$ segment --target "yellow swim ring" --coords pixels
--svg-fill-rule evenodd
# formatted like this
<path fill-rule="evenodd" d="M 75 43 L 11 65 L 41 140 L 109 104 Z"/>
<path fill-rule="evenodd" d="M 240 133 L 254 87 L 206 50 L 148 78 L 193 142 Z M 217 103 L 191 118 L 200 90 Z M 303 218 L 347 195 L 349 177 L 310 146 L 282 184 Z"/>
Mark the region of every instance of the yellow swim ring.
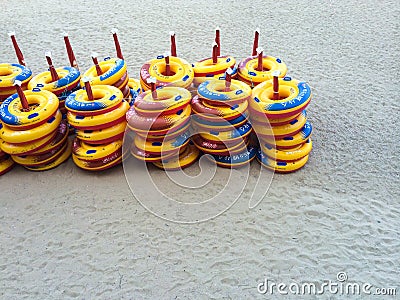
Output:
<path fill-rule="evenodd" d="M 273 100 L 273 80 L 271 80 L 264 82 L 253 89 L 251 100 L 249 100 L 249 105 L 254 112 L 261 114 L 273 119 L 290 117 L 298 114 L 305 109 L 310 102 L 312 97 L 311 89 L 307 83 L 296 80 L 288 76 L 278 80 L 279 84 L 279 90 L 280 100 Z"/>
<path fill-rule="evenodd" d="M 122 147 L 123 143 L 122 139 L 108 144 L 98 145 L 91 145 L 76 138 L 75 137 L 73 144 L 72 152 L 75 156 L 81 160 L 90 161 L 100 160 L 105 157 L 113 153 Z"/>
<path fill-rule="evenodd" d="M 300 159 L 299 160 L 286 162 L 287 161 L 277 161 L 270 158 L 267 155 L 263 154 L 261 150 L 259 148 L 257 155 L 257 159 L 261 164 L 263 166 L 270 170 L 280 173 L 288 173 L 296 171 L 303 167 L 307 162 L 309 158 L 309 155 L 305 156 Z"/>
<path fill-rule="evenodd" d="M 231 120 L 236 118 L 243 114 L 247 109 L 248 105 L 247 101 L 232 105 L 214 105 L 207 103 L 207 101 L 196 96 L 192 99 L 191 103 L 193 111 L 197 114 L 201 114 L 205 118 L 212 118 L 213 116 L 217 116 L 222 118 L 226 120 Z"/>
<path fill-rule="evenodd" d="M 79 85 L 80 77 L 80 72 L 76 68 L 70 67 L 64 67 L 60 68 L 56 68 L 57 76 L 58 74 L 59 80 L 53 81 L 50 71 L 43 72 L 33 77 L 30 81 L 28 85 L 28 89 L 33 90 L 31 89 L 37 88 L 41 90 L 46 90 L 58 95 L 66 91 L 70 91 Z"/>
<path fill-rule="evenodd" d="M 136 99 L 134 105 L 137 112 L 143 115 L 157 116 L 163 114 L 170 114 L 182 108 L 190 103 L 192 97 L 190 92 L 186 89 L 179 87 L 165 87 L 157 90 L 157 99 L 154 99 L 151 91 L 147 91 L 139 95 Z"/>
<path fill-rule="evenodd" d="M 168 153 L 172 151 L 176 151 L 184 146 L 189 143 L 190 132 L 185 132 L 177 137 L 169 140 L 159 141 L 150 141 L 143 138 L 137 135 L 135 136 L 134 141 L 135 146 L 139 149 L 147 153 L 154 154 L 159 154 Z"/>
<path fill-rule="evenodd" d="M 110 111 L 103 114 L 97 115 L 90 115 L 88 116 L 75 113 L 69 111 L 67 115 L 68 122 L 75 128 L 79 130 L 97 130 L 102 129 L 113 126 L 125 120 L 125 115 L 129 108 L 129 105 L 124 99 L 117 107 Z"/>
<path fill-rule="evenodd" d="M 71 144 L 72 144 L 69 140 L 66 148 L 63 153 L 54 160 L 49 163 L 41 165 L 35 166 L 23 166 L 27 169 L 33 171 L 43 171 L 52 169 L 60 165 L 66 161 L 67 161 L 71 154 Z"/>
<path fill-rule="evenodd" d="M 258 63 L 258 56 L 252 56 L 244 59 L 239 63 L 238 68 L 238 78 L 242 81 L 246 82 L 249 86 L 255 86 L 264 81 L 269 80 L 273 78 L 273 72 L 277 71 L 281 72 L 280 73 L 279 77 L 284 77 L 287 71 L 287 67 L 285 63 L 280 59 L 275 57 L 269 56 L 263 56 L 262 62 L 263 64 L 263 71 L 257 71 Z"/>
<path fill-rule="evenodd" d="M 291 149 L 277 149 L 266 143 L 260 143 L 261 149 L 264 154 L 273 159 L 279 161 L 293 161 L 298 160 L 305 156 L 306 156 L 311 152 L 312 148 L 312 142 L 309 138 L 306 142 L 299 146 L 297 146 Z"/>
<path fill-rule="evenodd" d="M 264 137 L 269 137 L 275 136 L 275 139 L 282 138 L 293 135 L 301 131 L 307 120 L 306 111 L 304 110 L 299 116 L 287 124 L 276 126 L 268 126 L 264 123 L 252 122 L 253 128 L 257 135 Z"/>
<path fill-rule="evenodd" d="M 87 95 L 86 90 L 79 90 L 69 95 L 65 101 L 65 105 L 68 110 L 74 113 L 82 115 L 94 115 L 103 114 L 113 109 L 121 103 L 123 99 L 123 95 L 121 91 L 117 88 L 113 86 L 105 85 L 96 85 L 91 87 L 94 99 L 95 100 L 89 100 Z"/>
<path fill-rule="evenodd" d="M 177 154 L 172 156 L 171 158 L 167 158 L 157 162 L 153 162 L 154 165 L 159 168 L 165 170 L 177 170 L 185 168 L 196 162 L 200 154 L 200 151 L 193 145 L 188 145 L 179 155 L 177 158 Z"/>
<path fill-rule="evenodd" d="M 54 115 L 57 110 L 59 105 L 59 101 L 56 95 L 48 91 L 36 89 L 32 90 L 24 91 L 28 103 L 30 108 L 29 111 L 24 111 L 19 97 L 17 93 L 14 94 L 5 100 L 0 107 L 0 120 L 10 128 L 21 130 L 30 129 L 47 121 L 50 117 Z"/>
<path fill-rule="evenodd" d="M 232 70 L 231 78 L 235 78 L 237 74 L 236 61 L 234 57 L 230 56 L 218 56 L 217 59 L 217 63 L 214 64 L 212 57 L 204 59 L 200 61 L 196 62 L 192 65 L 194 72 L 194 81 L 193 81 L 196 86 L 207 80 L 214 79 L 225 79 L 225 73 L 230 67 Z"/>
<path fill-rule="evenodd" d="M 94 65 L 87 70 L 81 78 L 89 77 L 91 79 L 90 82 L 91 85 L 112 85 L 116 83 L 120 79 L 123 77 L 127 70 L 126 64 L 124 60 L 117 58 L 111 58 L 107 57 L 104 61 L 99 62 L 99 65 L 103 72 L 103 74 L 99 76 L 97 74 L 96 68 Z M 85 86 L 82 80 L 81 81 L 81 86 Z"/>
<path fill-rule="evenodd" d="M 32 71 L 28 68 L 22 65 L 18 64 L 17 64 L 0 63 L 0 91 L 3 90 L 7 90 L 13 86 L 15 82 L 16 81 L 20 81 L 22 86 L 26 86 L 27 83 L 31 80 L 32 76 Z"/>
<path fill-rule="evenodd" d="M 79 139 L 92 144 L 103 144 L 108 143 L 115 140 L 123 138 L 124 133 L 126 128 L 126 121 L 122 121 L 122 122 L 113 126 L 106 128 L 98 130 L 76 130 L 76 135 Z"/>
<path fill-rule="evenodd" d="M 8 143 L 12 143 L 17 144 L 26 143 L 36 141 L 45 137 L 54 132 L 57 128 L 61 122 L 62 116 L 58 109 L 55 114 L 49 118 L 46 122 L 36 127 L 32 128 L 28 130 L 14 130 L 5 124 L 1 125 L 0 123 L 0 138 L 4 141 Z"/>
<path fill-rule="evenodd" d="M 46 165 L 50 163 L 55 160 L 64 153 L 67 148 L 68 144 L 68 142 L 63 142 L 65 143 L 61 145 L 57 148 L 45 154 L 39 155 L 12 155 L 13 160 L 19 164 L 25 166 L 35 166 Z"/>
<path fill-rule="evenodd" d="M 1 159 L 0 160 L 0 176 L 8 172 L 9 171 L 13 168 L 15 163 L 14 162 L 11 157 L 8 157 L 8 156 Z"/>
<path fill-rule="evenodd" d="M 166 65 L 164 56 L 158 56 L 157 58 L 145 63 L 140 70 L 140 74 L 142 86 L 143 90 L 147 90 L 151 88 L 147 83 L 147 79 L 152 77 L 156 78 L 156 86 L 169 86 L 169 85 L 181 87 L 186 88 L 190 86 L 193 80 L 194 76 L 194 72 L 192 66 L 187 61 L 183 59 L 178 57 L 174 57 L 170 56 L 170 65 L 171 75 L 169 76 L 165 75 Z"/>

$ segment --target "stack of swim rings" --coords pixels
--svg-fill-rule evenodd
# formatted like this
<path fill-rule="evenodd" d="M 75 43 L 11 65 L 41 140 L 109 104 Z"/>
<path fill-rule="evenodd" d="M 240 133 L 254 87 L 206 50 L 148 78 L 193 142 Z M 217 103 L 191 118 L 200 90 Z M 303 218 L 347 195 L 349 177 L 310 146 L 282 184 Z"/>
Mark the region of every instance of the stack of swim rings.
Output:
<path fill-rule="evenodd" d="M 180 87 L 162 87 L 154 91 L 146 91 L 138 96 L 134 104 L 127 113 L 128 126 L 135 134 L 130 151 L 133 156 L 142 161 L 151 162 L 158 167 L 167 170 L 172 170 L 187 167 L 196 161 L 199 155 L 198 149 L 189 143 L 191 106 L 190 107 L 191 94 L 188 90 Z"/>
<path fill-rule="evenodd" d="M 142 87 L 144 91 L 152 89 L 148 81 L 151 77 L 156 79 L 155 85 L 157 88 L 167 86 L 175 86 L 179 87 L 188 88 L 193 83 L 194 74 L 192 66 L 185 60 L 181 58 L 168 55 L 161 55 L 154 59 L 147 62 L 141 67 L 140 74 L 140 82 Z"/>
<path fill-rule="evenodd" d="M 32 89 L 36 88 L 49 91 L 55 94 L 59 99 L 59 108 L 64 117 L 66 116 L 65 101 L 68 95 L 80 88 L 80 72 L 75 68 L 66 66 L 61 68 L 54 68 L 51 64 L 49 68 L 53 68 L 57 75 L 53 78 L 54 75 L 52 75 L 50 70 L 41 73 L 37 75 L 32 78 L 28 85 L 28 89 L 32 90 Z M 47 57 L 50 58 L 49 53 Z"/>
<path fill-rule="evenodd" d="M 131 99 L 131 90 L 129 86 L 129 77 L 127 73 L 127 66 L 125 60 L 118 58 L 114 58 L 106 57 L 104 61 L 98 62 L 97 59 L 97 54 L 93 53 L 92 58 L 95 64 L 87 70 L 84 74 L 82 78 L 85 77 L 90 78 L 90 86 L 104 85 L 108 85 L 113 86 L 119 89 L 123 93 L 123 98 L 127 99 Z M 83 87 L 83 83 L 81 79 L 81 84 Z"/>
<path fill-rule="evenodd" d="M 106 85 L 96 85 L 91 87 L 89 84 L 89 78 L 84 78 L 85 89 L 79 90 L 71 94 L 67 97 L 65 105 L 68 111 L 67 117 L 68 121 L 76 130 L 76 137 L 74 140 L 72 149 L 73 153 L 73 159 L 76 165 L 83 169 L 93 171 L 100 171 L 114 166 L 122 162 L 122 142 L 126 126 L 125 115 L 129 108 L 129 103 L 125 101 L 122 93 L 117 87 Z"/>
<path fill-rule="evenodd" d="M 24 66 L 19 64 L 15 64 L 1 63 L 0 66 L 0 103 L 2 102 L 15 93 L 17 92 L 14 86 L 14 81 L 21 81 L 21 87 L 24 91 L 28 88 L 28 84 L 32 77 L 32 71 L 28 68 Z"/>
<path fill-rule="evenodd" d="M 287 67 L 285 63 L 279 58 L 263 55 L 263 49 L 257 48 L 258 55 L 252 56 L 245 58 L 239 63 L 238 68 L 238 79 L 246 83 L 253 88 L 262 82 L 273 79 L 272 73 L 278 71 L 280 72 L 280 77 L 284 77 L 287 71 Z"/>
<path fill-rule="evenodd" d="M 252 127 L 249 121 L 248 100 L 251 95 L 251 88 L 246 84 L 237 80 L 232 80 L 229 89 L 226 89 L 226 80 L 211 79 L 200 84 L 198 88 L 198 94 L 192 100 L 193 115 L 192 120 L 193 125 L 197 133 L 193 138 L 194 145 L 203 152 L 212 155 L 218 166 L 235 168 L 245 165 L 255 158 L 256 149 L 249 144 L 249 137 L 252 131 Z"/>
<path fill-rule="evenodd" d="M 307 121 L 307 117 L 305 109 L 310 102 L 312 97 L 311 90 L 307 83 L 298 81 L 290 77 L 276 78 L 279 85 L 279 97 L 274 99 L 274 85 L 273 80 L 267 81 L 260 84 L 253 89 L 252 97 L 249 103 L 253 128 L 257 135 L 259 140 L 260 146 L 257 156 L 262 165 L 269 169 L 284 173 L 296 171 L 305 165 L 308 160 L 309 154 L 312 148 L 312 142 L 310 138 L 312 130 L 311 124 Z"/>
<path fill-rule="evenodd" d="M 62 121 L 61 113 L 58 108 L 59 101 L 56 95 L 48 91 L 35 88 L 35 89 L 22 92 L 22 90 L 6 99 L 0 107 L 0 117 L 3 124 L 0 125 L 0 134 L 1 142 L 0 147 L 3 152 L 9 154 L 14 161 L 19 164 L 30 170 L 37 171 L 52 169 L 68 159 L 71 153 L 71 145 L 67 140 L 68 133 L 66 121 Z"/>

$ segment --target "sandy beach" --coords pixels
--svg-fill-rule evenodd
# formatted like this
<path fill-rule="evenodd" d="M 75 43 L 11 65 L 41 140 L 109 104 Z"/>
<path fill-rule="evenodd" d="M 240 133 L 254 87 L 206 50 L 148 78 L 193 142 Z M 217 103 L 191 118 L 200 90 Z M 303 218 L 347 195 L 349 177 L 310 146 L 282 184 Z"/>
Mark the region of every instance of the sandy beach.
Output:
<path fill-rule="evenodd" d="M 271 299 L 277 295 L 259 294 L 257 287 L 266 279 L 274 283 L 313 282 L 319 285 L 327 280 L 336 281 L 338 272 L 346 272 L 347 282 L 370 283 L 372 294 L 379 288 L 397 287 L 397 296 L 385 296 L 389 299 L 398 298 L 400 277 L 400 162 L 399 97 L 395 87 L 400 68 L 399 3 L 395 1 L 262 1 L 154 1 L 150 2 L 102 1 L 50 1 L 1 1 L 2 33 L 0 37 L 0 63 L 17 62 L 7 31 L 15 31 L 28 66 L 36 74 L 46 69 L 45 50 L 52 49 L 54 65 L 68 65 L 62 32 L 68 32 L 81 70 L 86 70 L 91 64 L 90 52 L 95 51 L 102 57 L 115 55 L 111 29 L 118 28 L 121 45 L 131 77 L 138 78 L 141 64 L 169 50 L 169 31 L 176 31 L 178 54 L 191 62 L 210 56 L 215 26 L 221 27 L 222 53 L 233 55 L 238 61 L 251 54 L 253 33 L 258 26 L 262 32 L 260 42 L 267 54 L 279 57 L 287 63 L 289 76 L 308 82 L 312 88 L 313 99 L 307 111 L 313 126 L 313 150 L 306 166 L 298 172 L 285 175 L 275 174 L 270 185 L 266 180 L 263 200 L 254 209 L 247 206 L 253 190 L 245 187 L 236 203 L 222 214 L 205 222 L 190 224 L 179 224 L 156 216 L 143 207 L 131 192 L 122 165 L 100 173 L 91 173 L 78 169 L 71 160 L 50 171 L 35 173 L 18 166 L 0 178 L 0 299 Z M 217 194 L 231 171 L 219 169 L 207 186 L 199 191 L 177 187 L 158 169 L 150 167 L 150 174 L 170 197 L 189 201 L 198 194 L 207 196 Z M 254 161 L 249 172 L 249 181 L 255 180 L 260 165 Z M 239 181 L 244 180 L 240 171 L 232 171 L 232 177 Z M 322 297 L 335 299 L 343 296 L 326 292 Z M 166 207 L 162 199 L 152 199 L 160 207 Z M 195 164 L 187 172 L 195 174 L 199 169 Z M 366 298 L 361 295 L 352 298 Z"/>

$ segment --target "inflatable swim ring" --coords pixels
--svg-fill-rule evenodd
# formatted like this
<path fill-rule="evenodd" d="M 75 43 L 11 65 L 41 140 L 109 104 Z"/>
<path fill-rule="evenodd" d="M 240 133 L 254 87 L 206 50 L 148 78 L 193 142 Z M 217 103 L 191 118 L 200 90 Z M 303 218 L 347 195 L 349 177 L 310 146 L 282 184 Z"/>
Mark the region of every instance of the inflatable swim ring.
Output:
<path fill-rule="evenodd" d="M 107 128 L 115 125 L 120 123 L 125 119 L 125 115 L 129 108 L 129 105 L 124 99 L 119 105 L 112 110 L 100 115 L 93 115 L 87 116 L 79 114 L 73 113 L 70 110 L 67 115 L 68 122 L 75 128 L 79 130 L 97 130 Z"/>
<path fill-rule="evenodd" d="M 99 62 L 99 65 L 103 72 L 103 74 L 99 76 L 97 75 L 96 66 L 92 66 L 83 74 L 82 78 L 88 77 L 92 80 L 89 81 L 92 86 L 97 85 L 112 85 L 116 83 L 119 79 L 123 77 L 127 70 L 126 64 L 124 60 L 117 58 L 105 58 L 104 61 Z M 84 84 L 81 79 L 81 86 L 84 86 Z"/>
<path fill-rule="evenodd" d="M 157 99 L 154 99 L 151 91 L 147 91 L 139 95 L 136 99 L 134 104 L 136 112 L 145 116 L 157 116 L 169 114 L 174 113 L 178 111 L 187 105 L 189 105 L 191 100 L 191 93 L 187 90 L 183 88 L 177 87 L 165 87 L 157 90 Z"/>
<path fill-rule="evenodd" d="M 246 151 L 236 154 L 230 156 L 216 155 L 211 155 L 214 159 L 216 164 L 221 167 L 230 168 L 238 168 L 243 166 L 249 163 L 253 160 L 256 155 L 256 150 L 254 147 L 250 146 Z M 206 157 L 212 161 L 214 161 L 208 157 L 210 156 Z"/>
<path fill-rule="evenodd" d="M 98 130 L 76 130 L 76 134 L 77 138 L 90 144 L 104 144 L 116 141 L 122 139 L 124 135 L 126 127 L 126 122 L 122 120 L 122 122 L 113 126 L 106 128 Z"/>
<path fill-rule="evenodd" d="M 257 71 L 258 61 L 258 56 L 251 56 L 244 59 L 239 63 L 238 68 L 238 78 L 252 87 L 257 85 L 262 82 L 273 78 L 272 72 L 279 71 L 280 73 L 279 77 L 284 77 L 287 71 L 287 67 L 285 63 L 281 59 L 270 56 L 263 56 L 263 71 Z"/>
<path fill-rule="evenodd" d="M 38 155 L 37 154 L 33 155 L 25 155 L 21 156 L 13 155 L 12 157 L 15 162 L 21 165 L 29 167 L 33 167 L 37 166 L 46 165 L 57 159 L 66 151 L 68 146 L 68 142 L 64 142 L 66 143 L 60 145 L 52 150 L 44 154 Z"/>
<path fill-rule="evenodd" d="M 28 83 L 32 77 L 32 71 L 23 65 L 17 64 L 0 63 L 0 91 L 9 91 L 11 87 L 15 94 L 15 89 L 13 88 L 15 81 L 21 81 L 21 86 L 26 87 Z"/>
<path fill-rule="evenodd" d="M 160 161 L 163 159 L 165 159 L 174 155 L 174 152 L 169 153 L 157 154 L 151 154 L 139 149 L 133 144 L 132 145 L 130 149 L 131 154 L 136 158 L 143 161 L 149 162 L 153 162 Z"/>
<path fill-rule="evenodd" d="M 0 159 L 0 176 L 6 173 L 11 170 L 14 166 L 15 164 L 11 157 L 7 156 Z"/>
<path fill-rule="evenodd" d="M 80 72 L 76 68 L 70 67 L 64 67 L 60 68 L 56 68 L 56 71 L 59 77 L 58 81 L 52 81 L 52 77 L 50 71 L 43 72 L 33 77 L 30 81 L 28 85 L 28 89 L 32 91 L 35 87 L 41 90 L 46 90 L 51 92 L 59 96 L 66 91 L 72 90 L 79 85 L 80 77 Z"/>
<path fill-rule="evenodd" d="M 194 79 L 193 84 L 198 85 L 205 81 L 213 78 L 216 79 L 225 79 L 225 73 L 230 67 L 233 71 L 231 77 L 233 78 L 237 76 L 236 61 L 234 57 L 230 56 L 218 56 L 216 65 L 213 62 L 213 58 L 207 58 L 192 64 L 193 69 L 194 73 Z"/>
<path fill-rule="evenodd" d="M 87 116 L 94 115 L 103 114 L 112 110 L 121 103 L 123 99 L 123 95 L 121 91 L 117 88 L 112 86 L 106 85 L 91 86 L 94 100 L 89 100 L 87 95 L 86 90 L 79 90 L 69 95 L 65 101 L 65 105 L 68 110 L 74 113 Z"/>
<path fill-rule="evenodd" d="M 169 57 L 171 74 L 173 74 L 169 76 L 165 75 L 166 67 L 165 60 L 164 56 L 159 56 L 155 59 L 151 60 L 143 65 L 140 71 L 141 83 L 143 89 L 148 91 L 151 87 L 147 84 L 147 80 L 151 77 L 156 78 L 156 87 L 163 86 L 176 86 L 186 88 L 190 86 L 193 80 L 194 76 L 194 72 L 192 66 L 185 60 L 181 58 L 171 56 Z"/>
<path fill-rule="evenodd" d="M 205 139 L 211 141 L 228 142 L 226 143 L 232 142 L 237 140 L 241 140 L 252 132 L 252 127 L 250 123 L 245 123 L 245 124 L 237 128 L 232 129 L 227 131 L 223 131 L 211 130 L 207 132 L 203 132 L 199 130 L 199 134 Z"/>
<path fill-rule="evenodd" d="M 77 138 L 75 138 L 73 142 L 72 148 L 72 152 L 75 157 L 82 161 L 96 161 L 101 160 L 106 157 L 114 153 L 121 148 L 123 143 L 122 139 L 108 144 L 98 145 L 91 145 L 84 142 Z"/>
<path fill-rule="evenodd" d="M 197 114 L 201 114 L 201 118 L 209 119 L 213 120 L 213 117 L 216 116 L 220 117 L 226 120 L 231 120 L 237 118 L 244 113 L 247 109 L 248 105 L 247 101 L 231 106 L 215 106 L 208 104 L 204 99 L 200 99 L 198 96 L 194 96 L 191 103 L 193 111 Z"/>
<path fill-rule="evenodd" d="M 67 160 L 71 154 L 71 143 L 69 140 L 66 148 L 62 154 L 60 155 L 54 160 L 48 163 L 42 165 L 32 166 L 23 166 L 27 169 L 33 171 L 43 171 L 52 169 L 58 166 Z"/>
<path fill-rule="evenodd" d="M 312 96 L 311 90 L 307 83 L 295 80 L 290 77 L 285 77 L 279 80 L 279 94 L 282 98 L 279 100 L 273 100 L 273 84 L 272 80 L 264 82 L 253 89 L 251 100 L 249 101 L 249 105 L 255 113 L 263 114 L 270 118 L 286 118 L 298 114 L 305 109 L 311 100 Z"/>
<path fill-rule="evenodd" d="M 278 126 L 268 126 L 264 123 L 252 122 L 252 126 L 257 135 L 267 139 L 273 136 L 278 139 L 291 136 L 301 131 L 307 120 L 305 109 L 299 116 L 290 122 L 290 123 Z"/>
<path fill-rule="evenodd" d="M 176 154 L 169 158 L 165 158 L 160 161 L 156 162 L 152 163 L 157 167 L 161 169 L 170 171 L 183 169 L 184 168 L 188 167 L 194 163 L 198 158 L 200 154 L 199 150 L 193 145 L 189 145 L 180 153 L 179 154 L 178 158 Z"/>
<path fill-rule="evenodd" d="M 60 123 L 62 118 L 61 114 L 58 109 L 55 114 L 49 118 L 46 122 L 36 127 L 32 128 L 28 130 L 13 130 L 8 126 L 4 124 L 0 124 L 0 138 L 4 141 L 8 143 L 18 144 L 22 144 L 37 141 L 55 132 Z"/>
<path fill-rule="evenodd" d="M 286 161 L 286 162 L 299 160 L 300 159 L 305 156 L 309 155 L 312 149 L 312 142 L 309 138 L 306 142 L 301 145 L 297 146 L 293 148 L 284 150 L 282 149 L 277 149 L 266 143 L 260 143 L 260 146 L 263 153 L 269 157 L 277 161 Z"/>
<path fill-rule="evenodd" d="M 250 97 L 252 93 L 251 88 L 246 84 L 240 81 L 236 80 L 231 80 L 229 91 L 225 91 L 225 80 L 217 80 L 207 80 L 200 84 L 198 88 L 198 94 L 201 99 L 207 100 L 207 103 L 214 105 L 232 105 L 241 103 L 247 101 Z"/>
<path fill-rule="evenodd" d="M 312 131 L 312 127 L 311 123 L 307 121 L 301 130 L 301 131 L 293 135 L 285 137 L 278 139 L 274 139 L 263 137 L 262 140 L 264 142 L 271 145 L 275 145 L 277 149 L 289 149 L 294 148 L 304 143 L 310 138 Z"/>
<path fill-rule="evenodd" d="M 24 111 L 19 97 L 17 93 L 14 94 L 5 100 L 0 107 L 0 118 L 2 122 L 12 129 L 24 130 L 33 128 L 44 123 L 54 115 L 58 109 L 59 101 L 56 95 L 48 91 L 35 89 L 31 91 L 29 90 L 24 92 L 28 103 L 30 107 L 30 111 Z"/>
<path fill-rule="evenodd" d="M 273 160 L 266 155 L 262 153 L 263 152 L 259 149 L 257 153 L 257 159 L 261 164 L 263 166 L 270 170 L 280 173 L 288 173 L 296 171 L 303 167 L 307 162 L 309 157 L 308 155 L 298 160 L 294 161 L 287 162 L 283 161 L 277 161 Z"/>
<path fill-rule="evenodd" d="M 147 153 L 157 155 L 166 154 L 171 152 L 175 152 L 189 143 L 190 132 L 186 132 L 173 139 L 161 141 L 148 141 L 136 135 L 134 139 L 134 143 L 137 148 Z"/>
<path fill-rule="evenodd" d="M 205 139 L 199 135 L 192 136 L 193 143 L 198 149 L 207 154 L 211 154 L 218 155 L 227 156 L 244 152 L 247 147 L 249 139 L 245 138 L 241 140 L 234 144 L 227 145 L 213 141 L 210 141 Z"/>
<path fill-rule="evenodd" d="M 169 129 L 177 124 L 181 124 L 185 122 L 189 118 L 191 113 L 191 108 L 188 104 L 186 107 L 172 114 L 168 115 L 163 115 L 156 117 L 149 117 L 141 115 L 137 112 L 134 106 L 130 108 L 126 115 L 128 121 L 128 125 L 132 130 L 146 131 L 160 130 Z"/>

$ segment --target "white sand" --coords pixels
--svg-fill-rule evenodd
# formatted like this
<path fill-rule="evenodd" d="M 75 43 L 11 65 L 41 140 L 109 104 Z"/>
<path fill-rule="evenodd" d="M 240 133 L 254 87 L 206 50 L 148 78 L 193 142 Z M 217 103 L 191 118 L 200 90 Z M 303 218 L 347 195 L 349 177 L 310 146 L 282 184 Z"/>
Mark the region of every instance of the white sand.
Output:
<path fill-rule="evenodd" d="M 1 3 L 2 28 L 0 62 L 14 62 L 15 57 L 6 31 L 15 30 L 27 62 L 36 74 L 45 69 L 44 51 L 51 48 L 56 66 L 67 62 L 62 36 L 63 31 L 68 31 L 81 68 L 86 69 L 90 64 L 90 53 L 95 50 L 102 56 L 115 54 L 110 29 L 117 26 L 131 76 L 137 74 L 143 61 L 169 50 L 169 30 L 176 30 L 179 54 L 191 62 L 209 56 L 215 26 L 221 26 L 222 53 L 229 53 L 240 59 L 250 53 L 254 28 L 261 27 L 261 44 L 269 54 L 282 58 L 288 65 L 291 76 L 307 81 L 313 88 L 314 98 L 307 112 L 314 126 L 312 157 L 304 169 L 291 175 L 275 175 L 270 190 L 260 205 L 253 209 L 246 207 L 251 191 L 247 190 L 230 210 L 210 221 L 194 225 L 181 225 L 157 218 L 142 207 L 130 192 L 121 166 L 97 175 L 81 171 L 71 161 L 52 171 L 34 174 L 19 167 L 0 178 L 0 298 L 5 299 L 151 299 L 203 299 L 214 298 L 251 299 L 258 296 L 257 285 L 266 278 L 288 284 L 292 282 L 335 280 L 337 272 L 346 271 L 351 282 L 369 282 L 375 287 L 398 287 L 400 254 L 399 99 L 397 88 L 399 75 L 399 5 L 397 1 L 277 1 L 268 4 L 264 1 L 239 1 L 229 4 L 218 0 L 200 4 L 196 1 L 172 1 L 168 6 L 159 1 L 136 1 L 128 5 L 123 1 L 91 1 L 91 8 L 76 1 L 7 1 Z M 210 193 L 218 188 L 218 177 L 209 189 Z M 153 171 L 154 176 L 161 176 L 158 171 Z"/>

